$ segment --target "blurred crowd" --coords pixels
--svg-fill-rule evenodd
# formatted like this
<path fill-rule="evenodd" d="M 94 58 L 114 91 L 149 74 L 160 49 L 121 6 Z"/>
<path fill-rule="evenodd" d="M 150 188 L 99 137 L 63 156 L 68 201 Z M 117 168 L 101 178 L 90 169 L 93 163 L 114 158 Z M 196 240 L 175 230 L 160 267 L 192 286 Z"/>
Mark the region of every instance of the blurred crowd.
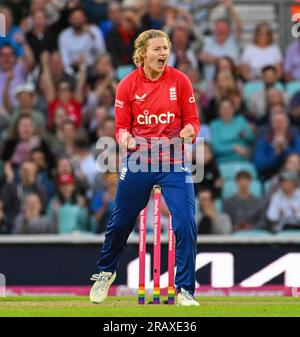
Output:
<path fill-rule="evenodd" d="M 115 137 L 114 100 L 116 86 L 121 79 L 134 69 L 132 58 L 134 39 L 145 29 L 161 29 L 169 34 L 172 44 L 169 64 L 185 73 L 193 85 L 201 123 L 200 137 L 205 139 L 203 162 L 195 164 L 204 166 L 204 179 L 195 185 L 197 226 L 199 234 L 227 234 L 258 229 L 276 233 L 286 230 L 300 230 L 300 191 L 298 187 L 300 175 L 300 39 L 294 39 L 284 51 L 279 47 L 269 23 L 261 22 L 254 28 L 252 42 L 242 45 L 243 25 L 232 0 L 205 1 L 139 0 L 108 1 L 103 0 L 1 0 L 0 11 L 5 16 L 6 36 L 0 38 L 0 234 L 65 233 L 79 232 L 103 233 L 113 208 L 119 172 L 99 172 L 96 165 L 97 154 L 96 143 L 101 136 Z M 168 208 L 163 204 L 163 228 L 167 230 Z M 210 15 L 218 6 L 222 9 L 219 16 Z M 203 151 L 202 142 L 195 144 L 195 151 Z M 152 212 L 148 214 L 150 224 Z"/>

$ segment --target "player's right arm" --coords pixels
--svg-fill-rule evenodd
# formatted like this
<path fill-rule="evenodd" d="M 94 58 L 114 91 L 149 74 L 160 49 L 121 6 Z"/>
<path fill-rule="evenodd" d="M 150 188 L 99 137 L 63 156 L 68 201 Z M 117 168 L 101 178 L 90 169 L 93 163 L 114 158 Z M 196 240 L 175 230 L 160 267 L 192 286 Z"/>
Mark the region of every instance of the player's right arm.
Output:
<path fill-rule="evenodd" d="M 132 118 L 131 113 L 131 105 L 128 92 L 128 82 L 123 80 L 118 85 L 116 89 L 115 112 L 116 127 L 115 132 L 116 138 L 118 142 L 122 147 L 127 149 L 131 149 L 135 148 L 135 141 L 131 133 L 131 129 L 132 127 L 131 122 Z"/>

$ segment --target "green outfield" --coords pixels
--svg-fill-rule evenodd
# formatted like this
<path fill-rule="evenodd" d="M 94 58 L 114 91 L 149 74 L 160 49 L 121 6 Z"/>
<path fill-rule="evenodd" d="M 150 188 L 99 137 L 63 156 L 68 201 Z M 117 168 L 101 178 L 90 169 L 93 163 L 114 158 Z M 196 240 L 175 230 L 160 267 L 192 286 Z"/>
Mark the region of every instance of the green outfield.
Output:
<path fill-rule="evenodd" d="M 56 316 L 60 317 L 83 316 L 102 316 L 106 317 L 113 316 L 117 317 L 136 316 L 141 316 L 145 317 L 154 316 L 164 317 L 175 316 L 184 317 L 198 316 L 206 317 L 221 316 L 225 317 L 252 316 L 295 316 L 300 317 L 300 298 L 286 297 L 198 297 L 197 299 L 201 303 L 201 307 L 191 307 L 187 308 L 168 305 L 164 304 L 158 305 L 137 305 L 136 297 L 110 297 L 104 305 L 95 305 L 90 303 L 88 297 L 68 296 L 69 297 L 45 296 L 40 297 L 34 296 L 14 296 L 0 298 L 0 316 L 27 317 Z"/>

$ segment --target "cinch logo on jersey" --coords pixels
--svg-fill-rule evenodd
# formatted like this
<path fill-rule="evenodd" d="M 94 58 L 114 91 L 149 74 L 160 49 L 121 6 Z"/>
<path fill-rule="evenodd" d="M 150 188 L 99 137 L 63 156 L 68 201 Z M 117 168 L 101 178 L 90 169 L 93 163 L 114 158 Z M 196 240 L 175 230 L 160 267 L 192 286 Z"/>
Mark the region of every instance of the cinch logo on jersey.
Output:
<path fill-rule="evenodd" d="M 160 114 L 160 115 L 151 114 L 150 115 L 148 110 L 144 110 L 144 114 L 139 114 L 137 117 L 137 122 L 142 125 L 161 124 L 169 124 L 175 120 L 175 114 L 170 112 Z"/>
<path fill-rule="evenodd" d="M 124 102 L 117 99 L 115 101 L 115 107 L 123 108 L 124 106 Z"/>
<path fill-rule="evenodd" d="M 173 101 L 177 100 L 176 87 L 170 87 L 169 90 L 170 100 Z"/>

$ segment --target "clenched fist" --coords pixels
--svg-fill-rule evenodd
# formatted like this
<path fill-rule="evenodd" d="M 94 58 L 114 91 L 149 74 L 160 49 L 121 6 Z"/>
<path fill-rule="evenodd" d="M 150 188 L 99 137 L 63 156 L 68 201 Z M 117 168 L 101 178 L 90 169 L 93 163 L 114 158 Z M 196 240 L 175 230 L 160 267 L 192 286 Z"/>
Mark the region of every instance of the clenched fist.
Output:
<path fill-rule="evenodd" d="M 134 137 L 128 132 L 126 132 L 122 134 L 121 141 L 121 145 L 126 149 L 135 149 L 136 147 L 136 143 Z"/>
<path fill-rule="evenodd" d="M 185 143 L 192 143 L 193 139 L 196 137 L 194 128 L 191 124 L 187 124 L 180 132 L 180 136 Z"/>

